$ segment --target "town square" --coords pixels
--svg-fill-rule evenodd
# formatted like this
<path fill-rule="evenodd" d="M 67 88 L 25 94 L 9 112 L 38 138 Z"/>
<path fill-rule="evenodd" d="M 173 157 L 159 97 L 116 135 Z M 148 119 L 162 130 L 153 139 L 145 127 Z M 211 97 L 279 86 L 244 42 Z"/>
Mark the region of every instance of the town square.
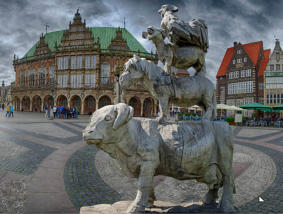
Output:
<path fill-rule="evenodd" d="M 0 2 L 1 22 L 11 24 L 0 33 L 1 54 L 0 91 L 0 213 L 10 214 L 65 213 L 95 214 L 114 213 L 283 213 L 283 53 L 280 42 L 282 37 L 280 9 L 283 5 L 283 1 L 218 1 L 214 0 L 196 1 L 132 1 L 128 0 L 82 1 L 26 1 Z"/>

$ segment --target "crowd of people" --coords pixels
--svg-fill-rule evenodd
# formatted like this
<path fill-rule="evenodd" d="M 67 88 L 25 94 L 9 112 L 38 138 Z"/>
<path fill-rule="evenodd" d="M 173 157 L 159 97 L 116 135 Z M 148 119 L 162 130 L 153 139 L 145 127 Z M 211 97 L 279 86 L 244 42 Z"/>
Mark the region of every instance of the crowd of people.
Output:
<path fill-rule="evenodd" d="M 70 108 L 62 106 L 50 106 L 46 105 L 45 107 L 44 105 L 45 114 L 45 118 L 49 118 L 53 117 L 55 119 L 68 119 L 73 118 L 77 119 L 79 114 L 79 113 L 78 109 L 74 107 L 72 108 Z"/>

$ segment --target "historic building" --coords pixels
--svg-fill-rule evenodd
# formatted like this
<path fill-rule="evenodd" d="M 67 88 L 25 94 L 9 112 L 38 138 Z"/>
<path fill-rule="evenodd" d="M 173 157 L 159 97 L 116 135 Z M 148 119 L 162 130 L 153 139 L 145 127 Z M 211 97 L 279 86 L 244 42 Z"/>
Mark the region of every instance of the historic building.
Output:
<path fill-rule="evenodd" d="M 4 105 L 5 106 L 12 103 L 11 90 L 11 85 L 5 86 L 5 82 L 3 80 L 2 82 L 2 86 L 0 88 L 0 108 L 2 108 L 3 103 Z"/>
<path fill-rule="evenodd" d="M 216 93 L 217 97 L 217 103 L 222 103 L 230 105 L 235 105 L 237 106 L 249 103 L 255 102 L 264 103 L 263 99 L 264 95 L 264 82 L 263 77 L 264 71 L 268 62 L 270 53 L 270 49 L 264 51 L 262 41 L 254 42 L 253 43 L 243 44 L 235 42 L 233 47 L 227 49 L 219 69 L 216 77 L 217 81 Z"/>
<path fill-rule="evenodd" d="M 20 59 L 15 56 L 13 63 L 16 74 L 16 81 L 15 85 L 12 89 L 12 97 L 16 110 L 29 111 L 43 111 L 44 105 L 62 105 L 68 107 L 77 107 L 81 113 L 86 114 L 106 105 L 114 103 L 115 94 L 114 92 L 115 78 L 123 69 L 124 63 L 135 54 L 148 59 L 153 60 L 157 63 L 157 55 L 149 54 L 143 47 L 125 28 L 103 27 L 86 27 L 85 19 L 82 23 L 82 19 L 78 10 L 67 30 L 64 30 L 42 34 L 39 41 Z M 156 114 L 157 101 L 153 99 L 145 89 L 138 85 L 127 90 L 125 94 L 126 102 L 135 108 L 135 116 L 152 116 Z"/>
<path fill-rule="evenodd" d="M 275 43 L 275 46 L 268 63 L 264 73 L 264 104 L 272 106 L 280 104 L 283 104 L 283 52 L 281 48 L 279 40 L 277 39 Z"/>

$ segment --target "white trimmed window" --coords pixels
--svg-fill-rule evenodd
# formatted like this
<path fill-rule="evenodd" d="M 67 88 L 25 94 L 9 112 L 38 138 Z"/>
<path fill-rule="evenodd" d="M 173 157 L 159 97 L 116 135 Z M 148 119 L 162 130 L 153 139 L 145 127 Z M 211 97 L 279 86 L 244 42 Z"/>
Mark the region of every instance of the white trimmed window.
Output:
<path fill-rule="evenodd" d="M 241 78 L 244 78 L 245 76 L 246 71 L 244 70 L 242 70 L 241 73 Z"/>
<path fill-rule="evenodd" d="M 232 60 L 232 63 L 235 64 L 236 60 L 234 60 L 236 59 Z"/>
<path fill-rule="evenodd" d="M 242 59 L 240 58 L 238 58 L 237 61 L 237 63 L 242 63 Z"/>
<path fill-rule="evenodd" d="M 241 49 L 237 50 L 237 54 L 241 54 L 241 50 L 239 50 Z"/>
<path fill-rule="evenodd" d="M 244 62 L 247 62 L 247 57 L 244 57 Z"/>
<path fill-rule="evenodd" d="M 235 78 L 238 78 L 239 76 L 239 71 L 235 71 Z"/>
<path fill-rule="evenodd" d="M 81 69 L 82 67 L 82 56 L 71 56 L 71 69 Z"/>
<path fill-rule="evenodd" d="M 95 88 L 96 76 L 95 74 L 85 74 L 85 87 L 88 88 Z"/>
<path fill-rule="evenodd" d="M 246 77 L 250 77 L 251 75 L 251 69 L 247 69 L 249 70 L 246 70 Z"/>

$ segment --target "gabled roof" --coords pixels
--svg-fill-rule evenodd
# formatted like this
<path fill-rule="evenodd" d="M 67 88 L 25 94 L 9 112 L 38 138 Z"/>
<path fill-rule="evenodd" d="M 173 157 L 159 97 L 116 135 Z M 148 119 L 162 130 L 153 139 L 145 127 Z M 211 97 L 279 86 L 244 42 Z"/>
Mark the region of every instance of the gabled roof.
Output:
<path fill-rule="evenodd" d="M 92 32 L 94 41 L 96 42 L 99 37 L 100 45 L 101 49 L 107 49 L 111 42 L 111 40 L 115 38 L 116 34 L 116 32 L 118 28 L 112 27 L 89 27 L 88 29 Z M 139 51 L 144 53 L 148 53 L 142 45 L 138 42 L 134 36 L 125 29 L 123 28 L 119 28 L 122 32 L 122 36 L 126 41 L 131 51 Z M 48 45 L 49 49 L 53 52 L 55 49 L 55 43 L 56 41 L 58 46 L 61 45 L 61 41 L 65 30 L 61 30 L 61 31 L 50 32 L 45 35 L 45 41 Z M 38 45 L 39 41 L 23 56 L 26 57 L 33 56 L 36 48 L 36 45 Z"/>
<path fill-rule="evenodd" d="M 269 49 L 265 50 L 264 51 L 264 58 L 261 62 L 259 70 L 258 76 L 261 77 L 264 75 L 264 71 L 269 61 L 270 55 L 271 50 Z"/>
<path fill-rule="evenodd" d="M 259 42 L 255 42 L 242 45 L 242 46 L 250 58 L 254 65 L 256 65 L 258 60 L 260 51 L 262 46 L 262 41 L 257 41 Z"/>
<path fill-rule="evenodd" d="M 260 51 L 262 46 L 262 41 L 257 41 L 259 42 L 255 42 L 241 45 L 248 55 L 254 65 L 256 65 L 258 60 Z M 218 71 L 217 76 L 217 77 L 224 76 L 226 73 L 227 68 L 231 61 L 234 54 L 234 47 L 232 47 L 227 49 L 221 64 Z"/>
<path fill-rule="evenodd" d="M 231 60 L 234 53 L 234 48 L 232 47 L 233 48 L 229 48 L 227 49 L 221 64 L 217 74 L 217 77 L 224 76 L 226 73 L 227 68 Z"/>

